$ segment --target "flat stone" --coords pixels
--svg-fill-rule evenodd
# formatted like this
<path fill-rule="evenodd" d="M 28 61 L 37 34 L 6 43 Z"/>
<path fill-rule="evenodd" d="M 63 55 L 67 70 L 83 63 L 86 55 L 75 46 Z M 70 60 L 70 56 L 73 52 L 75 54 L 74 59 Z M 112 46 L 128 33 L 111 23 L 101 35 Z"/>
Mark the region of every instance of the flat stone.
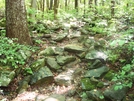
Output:
<path fill-rule="evenodd" d="M 44 66 L 45 66 L 45 58 L 41 59 L 38 59 L 31 64 L 30 67 L 32 70 L 32 71 L 36 71 L 40 68 Z"/>
<path fill-rule="evenodd" d="M 61 69 L 61 66 L 57 63 L 55 58 L 50 57 L 49 56 L 46 60 L 47 65 L 53 70 L 56 70 Z"/>
<path fill-rule="evenodd" d="M 47 98 L 43 101 L 66 101 L 65 98 L 65 96 L 57 94 L 52 94 L 54 95 L 51 95 Z"/>
<path fill-rule="evenodd" d="M 85 50 L 82 46 L 75 44 L 69 44 L 65 46 L 64 49 L 66 51 L 79 53 L 86 51 Z"/>
<path fill-rule="evenodd" d="M 56 76 L 55 78 L 55 82 L 60 85 L 70 86 L 73 82 L 73 75 L 74 71 L 72 70 L 68 70 L 67 72 L 63 72 Z"/>
<path fill-rule="evenodd" d="M 47 47 L 46 49 L 41 51 L 38 55 L 42 56 L 41 55 L 47 56 L 51 56 L 55 54 L 53 48 L 51 47 Z"/>
<path fill-rule="evenodd" d="M 114 90 L 115 85 L 112 86 L 104 91 L 104 96 L 109 99 L 111 99 L 111 101 L 122 101 L 123 99 L 123 97 L 124 99 L 127 93 L 127 88 L 117 89 L 119 90 Z"/>
<path fill-rule="evenodd" d="M 99 91 L 95 89 L 94 90 L 88 91 L 86 91 L 87 96 L 94 101 L 105 101 L 104 97 L 101 91 Z"/>
<path fill-rule="evenodd" d="M 66 33 L 61 33 L 63 34 L 58 34 L 58 35 L 52 38 L 52 40 L 56 41 L 58 41 L 56 42 L 61 41 L 66 38 L 68 34 Z"/>
<path fill-rule="evenodd" d="M 91 90 L 95 89 L 95 88 L 97 84 L 97 82 L 96 81 L 92 81 L 88 78 L 82 78 L 81 81 L 81 85 L 82 89 L 88 91 L 86 90 Z"/>
<path fill-rule="evenodd" d="M 90 60 L 97 59 L 104 60 L 105 62 L 108 57 L 104 52 L 99 52 L 101 51 L 92 50 L 94 51 L 90 51 L 90 52 L 86 54 L 85 58 Z"/>
<path fill-rule="evenodd" d="M 61 65 L 64 65 L 71 62 L 75 61 L 77 59 L 73 56 L 57 56 L 56 58 L 57 62 Z"/>
<path fill-rule="evenodd" d="M 91 77 L 100 78 L 102 74 L 103 74 L 109 71 L 109 68 L 105 66 L 102 66 L 102 67 L 95 69 L 90 70 L 86 72 L 84 77 Z"/>
<path fill-rule="evenodd" d="M 47 84 L 53 82 L 53 75 L 49 68 L 46 66 L 45 67 L 41 67 L 38 71 L 34 72 L 34 73 L 31 79 L 30 84 Z"/>
<path fill-rule="evenodd" d="M 5 71 L 1 71 L 0 74 L 0 86 L 2 86 L 7 87 L 13 79 L 15 77 L 15 73 L 16 72 L 7 70 Z"/>

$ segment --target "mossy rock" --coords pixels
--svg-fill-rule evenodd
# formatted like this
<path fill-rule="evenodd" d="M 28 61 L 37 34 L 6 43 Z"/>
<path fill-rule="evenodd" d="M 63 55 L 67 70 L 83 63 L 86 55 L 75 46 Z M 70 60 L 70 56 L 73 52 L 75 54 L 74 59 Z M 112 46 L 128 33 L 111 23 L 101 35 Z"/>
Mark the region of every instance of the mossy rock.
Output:
<path fill-rule="evenodd" d="M 96 88 L 97 83 L 92 81 L 88 78 L 83 78 L 82 80 L 81 78 L 81 83 L 82 89 L 88 91 L 88 90 L 92 90 Z"/>
<path fill-rule="evenodd" d="M 112 70 L 111 70 L 105 74 L 104 79 L 111 81 L 114 75 L 114 71 Z"/>

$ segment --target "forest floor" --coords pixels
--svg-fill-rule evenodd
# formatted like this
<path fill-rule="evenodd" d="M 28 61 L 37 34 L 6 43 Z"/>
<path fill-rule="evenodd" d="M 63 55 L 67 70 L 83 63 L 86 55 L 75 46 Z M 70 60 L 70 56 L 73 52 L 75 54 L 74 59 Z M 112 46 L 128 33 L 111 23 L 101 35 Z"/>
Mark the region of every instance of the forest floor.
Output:
<path fill-rule="evenodd" d="M 79 21 L 76 19 L 72 19 L 72 21 L 62 22 L 62 28 L 60 25 L 61 25 L 61 22 L 58 22 L 58 24 L 53 22 L 41 23 L 42 24 L 46 24 L 48 28 L 49 27 L 51 26 L 54 32 L 50 32 L 52 33 L 49 37 L 49 32 L 46 34 L 33 34 L 34 46 L 36 46 L 40 47 L 39 50 L 40 51 L 35 52 L 32 57 L 36 59 L 41 57 L 38 57 L 38 53 L 42 50 L 46 49 L 47 47 L 56 45 L 56 47 L 63 47 L 67 45 L 68 44 L 79 43 L 80 40 L 80 44 L 84 42 L 85 38 L 89 37 L 95 41 L 103 40 L 104 42 L 106 41 L 105 45 L 108 44 L 108 45 L 111 44 L 111 40 L 115 40 L 120 38 L 121 36 L 122 35 L 115 33 L 114 35 L 112 31 L 112 28 L 110 29 L 112 34 L 106 35 L 105 32 L 98 29 L 95 29 L 96 24 L 94 23 L 83 22 Z M 64 95 L 66 99 L 66 101 L 82 101 L 82 96 L 78 93 L 83 90 L 81 90 L 80 80 L 83 74 L 84 73 L 81 73 L 77 75 L 74 76 L 78 76 L 78 77 L 75 84 L 69 85 L 71 86 L 58 85 L 54 82 L 50 84 L 46 85 L 36 86 L 29 86 L 27 89 L 27 90 L 20 94 L 18 94 L 15 92 L 13 91 L 16 91 L 18 84 L 18 83 L 23 77 L 23 75 L 20 75 L 13 80 L 13 81 L 8 88 L 4 88 L 4 90 L 10 91 L 10 94 L 1 94 L 0 97 L 2 99 L 1 101 L 43 101 L 41 100 L 50 97 L 50 95 L 55 94 L 59 94 L 55 96 L 62 95 Z M 62 39 L 62 41 L 55 41 L 55 39 L 59 33 L 64 33 L 66 32 L 68 33 L 67 37 Z M 86 66 L 88 65 L 85 63 L 79 63 L 80 65 L 76 65 L 71 68 L 72 70 L 76 70 L 77 69 L 81 66 L 83 72 L 86 71 L 85 65 Z M 117 71 L 118 69 L 114 67 L 119 65 L 121 65 L 117 62 L 113 64 L 109 63 L 105 63 L 111 68 L 109 69 L 115 70 Z M 120 26 L 119 27 L 117 23 L 115 26 L 118 26 L 118 30 L 123 30 L 127 29 L 127 26 L 124 25 Z M 108 25 L 104 25 L 107 23 L 101 22 L 96 26 L 99 26 L 99 24 L 103 24 L 101 26 L 105 27 Z M 46 101 L 61 101 L 59 100 L 50 98 L 52 100 L 43 100 Z M 96 45 L 98 48 L 98 46 L 101 47 L 106 48 L 107 46 L 102 47 L 104 46 L 103 42 L 101 45 Z M 58 72 L 53 72 L 53 73 L 55 77 L 54 78 L 60 73 Z M 86 28 L 85 24 L 89 24 L 88 25 L 87 27 L 91 26 L 92 28 L 90 29 Z M 70 92 L 70 89 L 72 92 L 70 93 L 74 93 L 75 92 L 75 94 L 71 94 L 74 96 L 69 96 Z M 88 32 L 87 29 L 90 30 L 92 29 L 92 32 Z M 76 53 L 71 53 L 71 55 L 75 54 Z M 40 31 L 43 31 L 39 29 L 37 29 Z M 81 35 L 84 34 L 84 37 Z M 65 72 L 69 72 L 67 71 L 62 71 Z M 62 101 L 64 101 L 65 100 L 60 100 Z M 85 45 L 87 44 L 85 43 L 84 43 Z M 130 89 L 133 90 L 133 88 Z M 61 97 L 63 96 L 58 96 Z M 73 91 L 74 88 L 74 92 Z"/>

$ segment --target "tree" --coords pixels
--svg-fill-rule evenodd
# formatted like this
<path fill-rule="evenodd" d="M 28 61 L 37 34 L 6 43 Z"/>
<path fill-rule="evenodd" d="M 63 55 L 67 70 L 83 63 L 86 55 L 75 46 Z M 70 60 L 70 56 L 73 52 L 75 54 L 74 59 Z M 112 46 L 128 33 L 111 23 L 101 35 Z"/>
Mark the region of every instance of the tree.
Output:
<path fill-rule="evenodd" d="M 36 14 L 35 10 L 36 12 L 37 6 L 37 1 L 35 0 L 31 0 L 31 8 L 34 12 L 35 13 L 31 13 L 30 16 L 32 19 L 35 19 Z"/>
<path fill-rule="evenodd" d="M 78 0 L 75 0 L 75 8 L 78 13 Z"/>
<path fill-rule="evenodd" d="M 54 0 L 54 19 L 57 19 L 56 14 L 57 16 L 58 10 L 58 6 L 59 0 Z"/>
<path fill-rule="evenodd" d="M 25 0 L 6 0 L 5 4 L 6 6 L 6 36 L 10 38 L 15 38 L 19 39 L 16 41 L 19 42 L 21 44 L 27 44 L 31 45 L 32 43 L 29 33 L 28 27 L 27 24 L 26 15 Z"/>

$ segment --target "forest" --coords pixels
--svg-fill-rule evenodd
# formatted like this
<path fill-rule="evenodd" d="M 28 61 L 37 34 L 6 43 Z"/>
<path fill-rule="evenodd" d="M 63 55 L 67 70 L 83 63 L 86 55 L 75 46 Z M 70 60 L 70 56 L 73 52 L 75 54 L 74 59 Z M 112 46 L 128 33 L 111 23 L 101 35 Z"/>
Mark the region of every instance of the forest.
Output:
<path fill-rule="evenodd" d="M 133 0 L 0 0 L 0 101 L 134 101 L 134 4 Z"/>

